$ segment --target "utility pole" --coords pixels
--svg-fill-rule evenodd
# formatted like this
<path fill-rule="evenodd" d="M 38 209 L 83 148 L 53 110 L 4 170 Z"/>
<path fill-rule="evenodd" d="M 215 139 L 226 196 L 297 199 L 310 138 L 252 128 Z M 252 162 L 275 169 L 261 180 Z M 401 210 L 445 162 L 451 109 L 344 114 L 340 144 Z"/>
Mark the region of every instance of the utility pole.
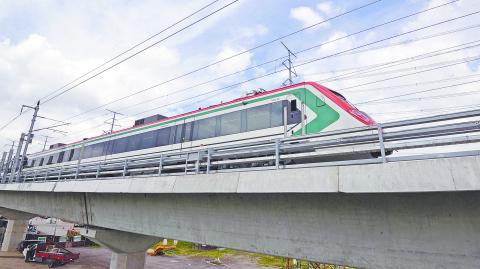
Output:
<path fill-rule="evenodd" d="M 51 138 L 47 135 L 46 135 L 42 137 L 45 137 L 45 139 L 42 151 L 45 151 L 48 139 L 49 138 Z"/>
<path fill-rule="evenodd" d="M 115 125 L 116 119 L 116 115 L 125 115 L 123 114 L 112 110 L 106 109 L 108 111 L 114 114 L 113 115 L 113 116 L 111 124 L 110 131 L 109 133 L 112 133 L 115 126 L 119 126 L 117 125 Z M 107 122 L 106 122 L 104 123 L 109 123 Z"/>
<path fill-rule="evenodd" d="M 15 155 L 13 161 L 13 165 L 10 172 L 9 182 L 13 182 L 15 180 L 17 168 L 19 167 L 19 160 L 21 152 L 26 135 L 25 133 L 21 133 L 21 134 Z"/>
<path fill-rule="evenodd" d="M 23 153 L 22 153 L 20 165 L 18 171 L 18 181 L 19 179 L 20 181 L 22 169 L 23 171 L 24 161 L 26 160 L 26 156 L 28 148 L 28 145 L 32 142 L 34 127 L 40 106 L 40 101 L 37 101 L 37 103 L 35 107 L 33 107 L 25 105 L 22 106 L 22 112 L 24 107 L 28 107 L 29 108 L 34 109 L 34 111 L 29 130 L 27 134 L 26 133 L 25 145 L 23 149 Z M 21 147 L 20 145 L 19 148 Z"/>
<path fill-rule="evenodd" d="M 12 144 L 11 148 L 10 148 L 6 162 L 6 163 L 3 168 L 3 172 L 1 181 L 2 183 L 5 182 L 8 171 L 9 167 L 10 168 L 13 152 L 15 144 L 15 141 L 13 141 Z"/>
<path fill-rule="evenodd" d="M 0 174 L 2 173 L 6 159 L 8 152 L 3 152 L 2 154 L 2 158 L 0 164 Z"/>
<path fill-rule="evenodd" d="M 285 86 L 294 84 L 293 83 L 293 79 L 294 75 L 296 77 L 298 76 L 295 70 L 293 64 L 292 57 L 293 55 L 296 59 L 298 57 L 282 42 L 280 43 L 284 46 L 288 53 L 288 59 L 287 59 L 281 63 L 289 72 L 289 78 L 283 82 L 284 87 Z"/>

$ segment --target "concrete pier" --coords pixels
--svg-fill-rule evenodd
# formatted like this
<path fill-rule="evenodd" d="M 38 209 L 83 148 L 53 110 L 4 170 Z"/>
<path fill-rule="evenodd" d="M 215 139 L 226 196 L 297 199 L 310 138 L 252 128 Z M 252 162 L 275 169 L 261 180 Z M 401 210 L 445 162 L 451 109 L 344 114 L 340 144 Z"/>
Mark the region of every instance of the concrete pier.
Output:
<path fill-rule="evenodd" d="M 138 234 L 106 229 L 82 229 L 81 232 L 82 235 L 103 246 L 110 249 L 112 252 L 110 263 L 110 269 L 141 269 L 145 268 L 145 261 L 146 250 L 152 245 L 160 241 L 160 238 Z"/>
<path fill-rule="evenodd" d="M 17 246 L 21 241 L 25 239 L 26 232 L 26 228 L 28 223 L 28 220 L 13 220 L 9 219 L 8 222 L 5 232 L 4 237 L 1 248 L 2 253 L 3 252 L 8 252 L 15 251 L 15 250 Z"/>

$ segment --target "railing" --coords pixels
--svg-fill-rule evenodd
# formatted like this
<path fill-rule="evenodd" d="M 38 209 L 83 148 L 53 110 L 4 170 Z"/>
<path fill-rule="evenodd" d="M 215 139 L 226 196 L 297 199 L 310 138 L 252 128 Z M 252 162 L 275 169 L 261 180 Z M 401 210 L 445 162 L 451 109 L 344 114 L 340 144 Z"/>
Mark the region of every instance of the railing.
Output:
<path fill-rule="evenodd" d="M 480 135 L 474 133 L 480 131 L 480 121 L 472 119 L 480 116 L 480 109 L 464 112 L 393 122 L 366 127 L 341 130 L 297 137 L 281 138 L 217 147 L 207 147 L 171 152 L 160 152 L 99 161 L 81 162 L 74 164 L 28 168 L 15 177 L 17 182 L 25 182 L 122 178 L 132 176 L 156 176 L 202 174 L 271 169 L 284 169 L 321 166 L 356 165 L 422 159 L 440 158 L 447 157 L 480 155 L 480 151 L 465 151 L 436 154 L 410 155 L 393 157 L 387 156 L 394 151 L 473 143 L 480 142 Z M 2 183 L 11 183 L 9 174 L 3 177 Z"/>

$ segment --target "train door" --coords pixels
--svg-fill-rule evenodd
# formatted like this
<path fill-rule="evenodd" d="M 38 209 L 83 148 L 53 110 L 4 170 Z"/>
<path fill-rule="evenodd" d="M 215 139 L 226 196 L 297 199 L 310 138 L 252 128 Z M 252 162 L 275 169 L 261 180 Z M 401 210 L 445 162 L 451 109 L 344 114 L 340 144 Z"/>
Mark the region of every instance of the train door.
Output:
<path fill-rule="evenodd" d="M 184 121 L 183 127 L 182 138 L 182 144 L 181 148 L 191 148 L 192 146 L 192 137 L 193 133 L 194 121 L 186 122 Z"/>
<path fill-rule="evenodd" d="M 181 150 L 185 148 L 190 148 L 192 145 L 193 123 L 194 122 L 186 122 L 184 119 L 183 121 L 175 126 L 172 127 L 171 136 L 171 140 L 175 146 L 174 147 L 173 149 L 179 149 Z"/>

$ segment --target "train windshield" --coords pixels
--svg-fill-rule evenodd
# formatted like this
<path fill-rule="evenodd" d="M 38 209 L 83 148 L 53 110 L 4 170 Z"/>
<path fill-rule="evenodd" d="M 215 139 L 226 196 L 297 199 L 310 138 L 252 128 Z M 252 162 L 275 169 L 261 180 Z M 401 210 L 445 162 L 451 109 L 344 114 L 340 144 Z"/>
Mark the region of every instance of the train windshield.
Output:
<path fill-rule="evenodd" d="M 337 92 L 330 89 L 329 88 L 330 91 L 336 95 L 336 96 L 345 101 L 347 101 L 347 100 L 344 96 Z"/>
<path fill-rule="evenodd" d="M 328 89 L 338 97 L 341 99 L 346 102 L 353 107 L 356 108 L 354 105 L 355 104 L 353 104 L 346 99 L 343 95 L 337 92 L 330 89 Z"/>

